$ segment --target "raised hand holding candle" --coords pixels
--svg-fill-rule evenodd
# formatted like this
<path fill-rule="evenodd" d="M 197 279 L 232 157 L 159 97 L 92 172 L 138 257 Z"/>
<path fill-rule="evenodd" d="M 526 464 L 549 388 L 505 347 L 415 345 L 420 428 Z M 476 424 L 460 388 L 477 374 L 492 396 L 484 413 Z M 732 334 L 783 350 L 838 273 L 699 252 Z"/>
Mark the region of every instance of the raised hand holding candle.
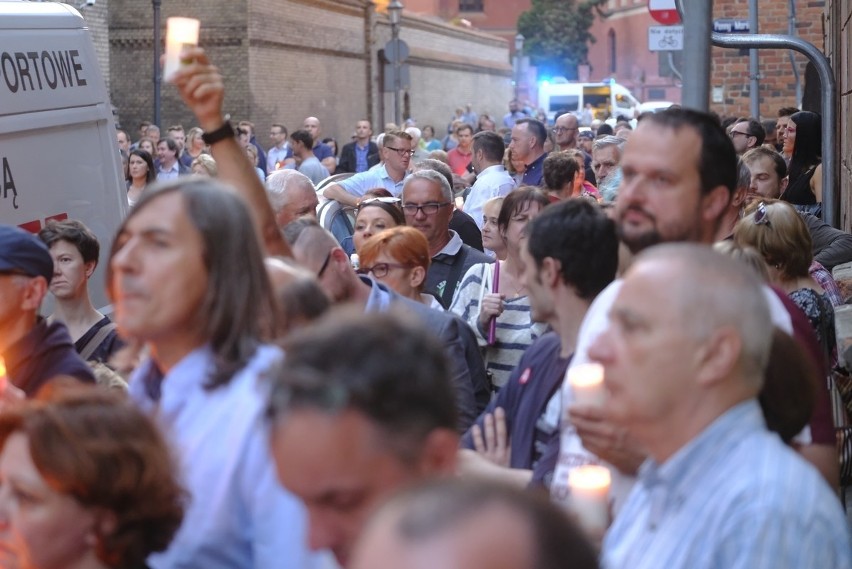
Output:
<path fill-rule="evenodd" d="M 180 53 L 186 46 L 197 46 L 198 42 L 200 23 L 198 19 L 179 17 L 171 17 L 167 19 L 167 26 L 165 60 L 163 74 L 166 81 L 170 81 L 181 65 Z"/>
<path fill-rule="evenodd" d="M 609 469 L 603 466 L 593 465 L 584 465 L 575 468 L 569 472 L 568 483 L 570 490 L 568 498 L 568 509 L 573 514 L 584 531 L 596 539 L 601 537 L 609 525 L 609 503 L 608 499 L 611 482 L 611 475 Z"/>
<path fill-rule="evenodd" d="M 567 373 L 567 378 L 573 392 L 573 402 L 579 404 L 601 406 L 605 403 L 606 395 L 603 383 L 604 377 L 604 369 L 602 365 L 597 363 L 586 363 L 577 365 L 570 368 Z"/>

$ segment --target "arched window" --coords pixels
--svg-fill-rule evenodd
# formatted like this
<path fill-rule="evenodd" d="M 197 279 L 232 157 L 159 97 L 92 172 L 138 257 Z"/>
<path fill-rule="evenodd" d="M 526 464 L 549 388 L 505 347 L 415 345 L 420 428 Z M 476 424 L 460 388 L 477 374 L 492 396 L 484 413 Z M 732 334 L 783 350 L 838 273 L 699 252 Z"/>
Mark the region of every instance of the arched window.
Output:
<path fill-rule="evenodd" d="M 613 76 L 616 72 L 617 47 L 616 40 L 616 35 L 614 30 L 610 29 L 608 33 L 609 62 L 609 73 Z"/>

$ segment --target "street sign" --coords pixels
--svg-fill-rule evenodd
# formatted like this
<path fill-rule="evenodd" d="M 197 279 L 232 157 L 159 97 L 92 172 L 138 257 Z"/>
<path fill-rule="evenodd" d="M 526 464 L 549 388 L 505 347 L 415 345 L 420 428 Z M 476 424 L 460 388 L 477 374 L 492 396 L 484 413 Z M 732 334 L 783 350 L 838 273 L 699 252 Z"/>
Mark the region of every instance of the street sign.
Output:
<path fill-rule="evenodd" d="M 385 58 L 388 63 L 404 62 L 408 57 L 410 53 L 409 47 L 405 42 L 400 39 L 390 40 L 385 44 L 384 51 Z"/>
<path fill-rule="evenodd" d="M 651 17 L 656 21 L 662 24 L 667 25 L 679 24 L 681 21 L 676 8 L 675 0 L 649 0 L 648 6 Z"/>
<path fill-rule="evenodd" d="M 750 33 L 750 28 L 749 21 L 746 19 L 742 19 L 720 18 L 713 21 L 713 31 L 719 33 Z"/>
<path fill-rule="evenodd" d="M 392 92 L 396 91 L 396 67 L 390 63 L 384 63 L 384 75 L 383 92 Z M 399 67 L 400 78 L 399 79 L 399 88 L 403 90 L 410 89 L 411 82 L 410 77 L 410 69 L 408 64 L 401 64 Z"/>
<path fill-rule="evenodd" d="M 650 51 L 679 51 L 683 49 L 683 25 L 675 26 L 649 26 L 648 31 L 648 42 Z"/>

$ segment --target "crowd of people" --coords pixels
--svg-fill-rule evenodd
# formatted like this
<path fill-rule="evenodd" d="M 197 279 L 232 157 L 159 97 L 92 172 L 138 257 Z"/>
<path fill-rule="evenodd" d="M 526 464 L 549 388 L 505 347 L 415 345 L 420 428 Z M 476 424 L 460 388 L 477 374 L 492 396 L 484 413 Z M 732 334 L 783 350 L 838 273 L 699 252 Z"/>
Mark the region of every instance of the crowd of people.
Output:
<path fill-rule="evenodd" d="M 442 142 L 432 126 L 388 125 L 375 139 L 369 121 L 357 120 L 352 140 L 339 149 L 314 116 L 291 134 L 282 123 L 270 127 L 271 148 L 260 148 L 251 122 L 229 123 L 223 112 L 225 81 L 201 48 L 188 48 L 174 82 L 199 125 L 190 129 L 146 125 L 134 144 L 123 130 L 116 137 L 126 164 L 128 212 L 112 242 L 101 244 L 80 220 L 51 221 L 38 235 L 0 225 L 0 564 L 4 569 L 259 568 L 606 568 L 852 567 L 852 539 L 839 494 L 852 480 L 840 475 L 851 458 L 836 446 L 844 408 L 831 371 L 843 362 L 835 338 L 834 307 L 845 302 L 829 270 L 852 259 L 852 236 L 821 222 L 819 114 L 785 108 L 771 124 L 674 108 L 611 125 L 566 113 L 550 124 L 526 114 L 515 101 L 500 120 L 459 107 Z M 92 305 L 87 288 L 105 246 L 107 290 L 114 310 L 108 316 Z M 577 474 L 604 465 L 610 480 L 596 503 L 585 494 Z M 587 525 L 588 510 L 604 511 L 603 528 Z M 597 383 L 575 384 L 569 377 L 598 372 Z M 39 315 L 48 291 L 55 299 L 53 315 Z"/>

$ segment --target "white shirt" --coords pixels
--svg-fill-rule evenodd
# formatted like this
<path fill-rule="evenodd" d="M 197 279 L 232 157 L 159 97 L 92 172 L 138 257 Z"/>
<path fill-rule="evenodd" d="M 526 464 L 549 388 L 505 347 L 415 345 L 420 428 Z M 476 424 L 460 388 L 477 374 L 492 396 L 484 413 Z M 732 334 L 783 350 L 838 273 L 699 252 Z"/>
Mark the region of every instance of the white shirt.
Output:
<path fill-rule="evenodd" d="M 505 196 L 516 187 L 515 181 L 504 168 L 502 164 L 498 164 L 489 167 L 480 172 L 464 204 L 464 212 L 472 217 L 481 231 L 484 224 L 482 208 L 485 202 L 492 198 Z"/>

